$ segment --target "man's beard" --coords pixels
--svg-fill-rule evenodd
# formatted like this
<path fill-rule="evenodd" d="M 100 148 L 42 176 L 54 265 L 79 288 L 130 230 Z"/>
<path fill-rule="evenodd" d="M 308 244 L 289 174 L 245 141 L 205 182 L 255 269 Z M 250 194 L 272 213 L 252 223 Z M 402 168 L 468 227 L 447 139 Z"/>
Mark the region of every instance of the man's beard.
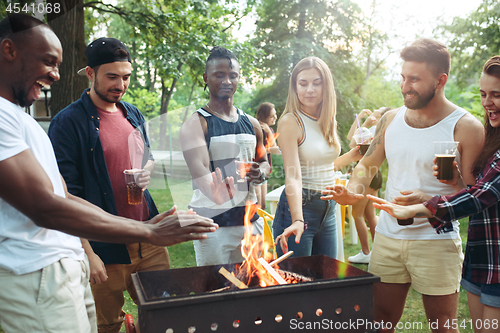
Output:
<path fill-rule="evenodd" d="M 18 105 L 22 107 L 27 107 L 31 106 L 34 102 L 35 101 L 29 101 L 27 100 L 27 96 L 30 90 L 30 89 L 26 90 L 25 85 L 28 80 L 28 79 L 27 75 L 24 75 L 22 79 L 15 85 L 13 89 L 14 97 L 15 101 L 17 101 Z M 22 65 L 20 72 L 26 74 L 25 66 L 25 62 L 23 58 Z"/>
<path fill-rule="evenodd" d="M 32 105 L 34 101 L 29 101 L 26 99 L 26 95 L 27 95 L 24 90 L 25 89 L 21 89 L 16 92 L 14 97 L 20 107 L 28 107 Z"/>
<path fill-rule="evenodd" d="M 411 91 L 404 94 L 403 93 L 404 98 L 406 94 L 411 93 L 415 95 L 415 96 L 412 100 L 408 101 L 407 101 L 405 97 L 404 104 L 408 109 L 416 110 L 425 108 L 428 104 L 434 97 L 436 92 L 436 88 L 432 88 L 426 92 L 422 95 L 419 94 L 415 91 Z"/>
<path fill-rule="evenodd" d="M 123 94 L 119 96 L 107 96 L 105 91 L 101 91 L 99 85 L 98 81 L 96 78 L 94 85 L 94 90 L 96 93 L 101 99 L 102 100 L 108 103 L 115 103 L 120 102 L 120 101 L 123 96 Z M 112 91 L 116 91 L 124 93 L 126 91 L 114 90 L 110 90 Z"/>

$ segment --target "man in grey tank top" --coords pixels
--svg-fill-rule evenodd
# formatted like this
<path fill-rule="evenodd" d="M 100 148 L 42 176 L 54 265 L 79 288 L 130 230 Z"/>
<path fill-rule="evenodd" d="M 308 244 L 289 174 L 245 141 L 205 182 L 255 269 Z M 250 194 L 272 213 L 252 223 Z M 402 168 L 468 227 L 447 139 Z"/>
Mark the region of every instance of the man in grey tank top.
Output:
<path fill-rule="evenodd" d="M 421 203 L 436 195 L 454 193 L 456 189 L 447 181 L 438 181 L 433 174 L 434 156 L 433 141 L 459 141 L 457 159 L 464 181 L 471 185 L 475 183 L 472 166 L 481 149 L 484 133 L 482 124 L 470 114 L 447 100 L 444 93 L 450 67 L 450 55 L 444 44 L 428 39 L 420 39 L 402 50 L 401 55 L 403 59 L 401 89 L 404 99 L 404 106 L 386 113 L 379 122 L 374 139 L 369 149 L 353 172 L 346 191 L 341 191 L 341 187 L 331 188 L 325 192 L 326 198 L 335 200 L 341 204 L 354 204 L 360 198 L 353 193 L 363 194 L 382 162 L 387 158 L 389 169 L 385 198 L 402 205 Z M 381 278 L 381 283 L 374 284 L 374 320 L 384 324 L 383 331 L 393 332 L 403 312 L 407 294 L 411 286 L 422 295 L 423 303 L 429 322 L 429 328 L 434 332 L 459 332 L 450 323 L 456 321 L 463 255 L 457 222 L 444 234 L 436 234 L 427 219 L 415 218 L 412 224 L 403 225 L 382 211 L 376 229 L 369 271 Z"/>
<path fill-rule="evenodd" d="M 200 242 L 194 242 L 197 266 L 236 263 L 242 263 L 241 244 L 245 231 L 244 223 L 245 209 L 247 202 L 257 203 L 253 183 L 261 183 L 268 177 L 270 170 L 263 144 L 263 136 L 259 121 L 233 106 L 233 97 L 239 83 L 239 62 L 231 51 L 221 47 L 214 47 L 206 63 L 206 68 L 203 78 L 209 90 L 210 98 L 209 102 L 192 115 L 181 128 L 180 137 L 183 153 L 193 179 L 194 194 L 189 206 L 198 214 L 206 217 L 210 216 L 220 227 L 219 232 Z M 256 214 L 250 217 L 254 233 L 262 234 L 264 225 L 263 219 Z M 241 177 L 236 174 L 236 160 L 248 162 L 246 177 L 240 182 L 236 181 Z"/>

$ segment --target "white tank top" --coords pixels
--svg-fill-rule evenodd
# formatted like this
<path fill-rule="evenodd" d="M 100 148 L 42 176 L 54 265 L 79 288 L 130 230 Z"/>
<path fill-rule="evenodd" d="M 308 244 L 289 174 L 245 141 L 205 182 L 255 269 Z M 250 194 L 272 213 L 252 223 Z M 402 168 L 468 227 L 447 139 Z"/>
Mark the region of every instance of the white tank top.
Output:
<path fill-rule="evenodd" d="M 295 113 L 299 118 L 299 126 L 303 127 L 304 138 L 298 147 L 298 152 L 301 169 L 302 179 L 302 187 L 306 189 L 321 191 L 327 186 L 334 185 L 334 177 L 335 171 L 334 166 L 334 162 L 339 155 L 339 151 L 334 147 L 329 145 L 325 139 L 321 131 L 318 120 L 299 111 Z"/>
<path fill-rule="evenodd" d="M 459 108 L 433 126 L 425 128 L 414 128 L 409 126 L 404 119 L 407 108 L 403 106 L 389 125 L 385 133 L 385 152 L 389 167 L 388 177 L 386 186 L 385 199 L 390 201 L 395 196 L 401 196 L 400 191 L 418 189 L 430 195 L 447 195 L 455 192 L 452 186 L 440 183 L 433 174 L 433 166 L 434 152 L 433 141 L 454 141 L 454 128 L 459 119 L 467 113 L 464 109 Z M 458 221 L 453 221 L 454 231 L 442 234 L 437 234 L 426 218 L 415 218 L 413 225 L 403 226 L 398 225 L 397 220 L 385 212 L 381 211 L 376 231 L 390 238 L 418 240 L 431 239 L 449 239 L 460 238 L 459 232 Z M 460 169 L 460 155 L 458 151 L 456 159 Z"/>

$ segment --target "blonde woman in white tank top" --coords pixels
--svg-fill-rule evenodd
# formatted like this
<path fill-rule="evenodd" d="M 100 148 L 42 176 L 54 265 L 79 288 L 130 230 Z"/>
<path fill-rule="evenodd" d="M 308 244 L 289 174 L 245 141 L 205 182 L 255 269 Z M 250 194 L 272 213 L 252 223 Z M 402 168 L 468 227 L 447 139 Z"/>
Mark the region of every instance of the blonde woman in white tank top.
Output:
<path fill-rule="evenodd" d="M 279 143 L 282 153 L 285 172 L 285 189 L 281 196 L 275 216 L 273 227 L 276 243 L 280 243 L 278 254 L 294 251 L 294 256 L 305 256 L 322 254 L 335 258 L 337 251 L 337 240 L 335 210 L 335 200 L 321 200 L 321 191 L 327 186 L 334 184 L 334 171 L 361 158 L 357 148 L 339 157 L 340 145 L 336 131 L 336 97 L 331 73 L 327 65 L 318 57 L 308 57 L 300 61 L 293 70 L 291 75 L 286 106 L 278 124 Z"/>

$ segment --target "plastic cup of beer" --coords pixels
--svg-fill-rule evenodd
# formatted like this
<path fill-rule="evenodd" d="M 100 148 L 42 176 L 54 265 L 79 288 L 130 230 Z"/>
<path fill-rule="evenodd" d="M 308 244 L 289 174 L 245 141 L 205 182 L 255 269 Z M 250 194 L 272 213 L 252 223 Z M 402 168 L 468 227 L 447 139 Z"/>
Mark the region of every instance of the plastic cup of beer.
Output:
<path fill-rule="evenodd" d="M 142 203 L 143 195 L 143 191 L 141 187 L 137 183 L 138 178 L 141 176 L 143 171 L 139 169 L 132 169 L 128 170 L 124 170 L 125 181 L 127 188 L 128 204 L 133 205 L 137 205 Z"/>
<path fill-rule="evenodd" d="M 235 160 L 236 168 L 236 173 L 241 177 L 236 181 L 241 183 L 246 182 L 246 174 L 250 171 L 252 164 L 253 163 L 249 162 L 239 160 Z"/>
<path fill-rule="evenodd" d="M 453 162 L 455 159 L 458 146 L 458 142 L 450 141 L 435 141 L 434 146 L 436 161 L 438 168 L 438 172 L 437 179 L 442 180 L 449 180 L 453 179 Z"/>
<path fill-rule="evenodd" d="M 353 139 L 355 140 L 356 144 L 360 146 L 359 151 L 361 155 L 364 155 L 367 151 L 370 145 L 370 143 L 373 138 L 373 136 L 371 132 L 367 128 L 363 127 L 357 129 L 353 135 Z"/>

